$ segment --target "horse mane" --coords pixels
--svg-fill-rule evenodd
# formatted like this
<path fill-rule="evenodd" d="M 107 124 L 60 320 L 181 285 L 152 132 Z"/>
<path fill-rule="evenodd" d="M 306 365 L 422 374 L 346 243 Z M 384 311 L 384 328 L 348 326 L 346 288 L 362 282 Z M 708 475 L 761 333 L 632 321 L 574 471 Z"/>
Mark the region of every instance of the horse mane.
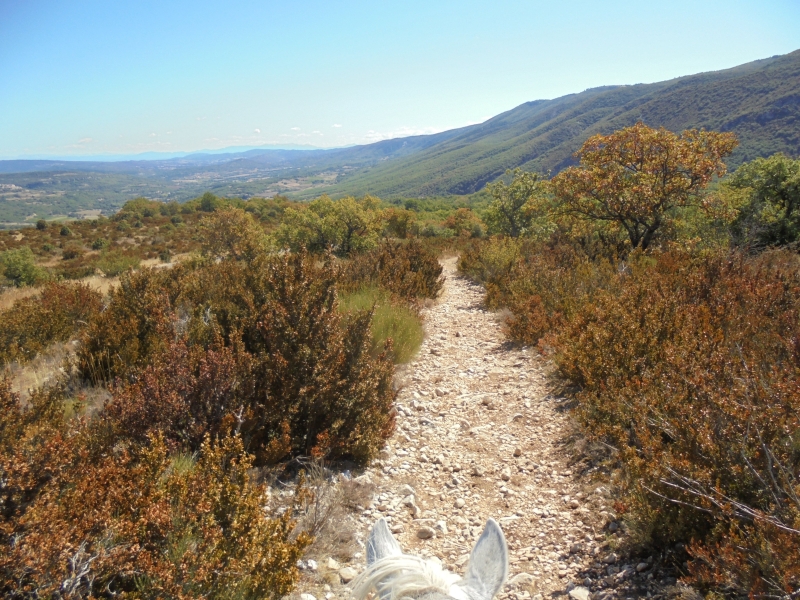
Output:
<path fill-rule="evenodd" d="M 382 600 L 400 600 L 417 594 L 424 591 L 436 591 L 459 600 L 470 600 L 465 590 L 455 583 L 462 579 L 457 575 L 445 570 L 438 564 L 432 561 L 428 561 L 416 556 L 400 554 L 385 557 L 375 562 L 353 582 L 353 597 L 357 600 L 365 600 L 370 591 L 374 589 L 378 592 Z"/>

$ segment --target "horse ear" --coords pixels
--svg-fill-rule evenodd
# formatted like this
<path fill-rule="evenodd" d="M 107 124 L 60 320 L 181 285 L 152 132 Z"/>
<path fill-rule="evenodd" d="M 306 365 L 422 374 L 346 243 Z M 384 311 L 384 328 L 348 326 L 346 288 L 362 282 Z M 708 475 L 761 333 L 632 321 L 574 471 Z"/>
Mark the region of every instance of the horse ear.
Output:
<path fill-rule="evenodd" d="M 367 567 L 384 557 L 402 554 L 401 548 L 389 529 L 385 519 L 381 518 L 376 522 L 371 531 L 367 543 Z"/>
<path fill-rule="evenodd" d="M 508 554 L 507 545 L 502 531 L 496 521 L 489 518 L 483 532 L 472 550 L 466 575 L 459 585 L 474 592 L 471 596 L 489 600 L 499 591 L 505 581 L 508 574 Z"/>

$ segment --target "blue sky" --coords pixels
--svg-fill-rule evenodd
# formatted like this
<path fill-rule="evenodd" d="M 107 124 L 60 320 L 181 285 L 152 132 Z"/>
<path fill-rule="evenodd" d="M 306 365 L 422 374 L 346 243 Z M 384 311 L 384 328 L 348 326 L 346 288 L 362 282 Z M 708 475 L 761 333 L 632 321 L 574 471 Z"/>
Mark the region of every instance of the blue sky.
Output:
<path fill-rule="evenodd" d="M 314 1 L 304 0 L 84 1 L 0 0 L 0 158 L 138 153 L 149 151 L 188 151 L 236 146 L 303 144 L 332 147 L 419 133 L 430 133 L 478 122 L 529 100 L 555 97 L 601 85 L 649 82 L 721 68 L 800 49 L 800 0 L 540 1 Z"/>

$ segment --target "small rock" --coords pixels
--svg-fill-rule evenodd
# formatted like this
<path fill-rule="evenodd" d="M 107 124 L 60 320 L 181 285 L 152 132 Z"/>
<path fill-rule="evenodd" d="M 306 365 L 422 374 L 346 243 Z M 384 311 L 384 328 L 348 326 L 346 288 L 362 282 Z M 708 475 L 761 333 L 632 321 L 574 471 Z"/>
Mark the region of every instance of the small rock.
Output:
<path fill-rule="evenodd" d="M 331 570 L 335 570 L 337 571 L 341 568 L 339 563 L 334 559 L 330 557 L 327 562 L 327 568 Z"/>
<path fill-rule="evenodd" d="M 390 531 L 394 534 L 399 534 L 404 532 L 404 527 L 403 525 L 398 523 L 399 524 L 395 524 L 390 527 Z"/>
<path fill-rule="evenodd" d="M 618 523 L 613 521 L 608 524 L 608 529 L 610 533 L 614 533 L 618 531 L 619 527 Z"/>
<path fill-rule="evenodd" d="M 513 455 L 515 457 L 519 457 L 522 455 L 522 451 L 521 448 L 515 448 Z"/>
<path fill-rule="evenodd" d="M 618 558 L 617 554 L 612 552 L 612 553 L 603 558 L 603 562 L 610 565 L 616 563 L 618 559 Z"/>
<path fill-rule="evenodd" d="M 591 595 L 590 591 L 586 588 L 582 586 L 579 586 L 569 591 L 569 597 L 573 600 L 591 600 Z"/>
<path fill-rule="evenodd" d="M 636 571 L 638 572 L 642 572 L 648 569 L 649 567 L 648 563 L 644 562 L 641 562 L 636 565 Z"/>
<path fill-rule="evenodd" d="M 434 529 L 427 527 L 422 527 L 418 529 L 417 534 L 418 539 L 430 539 L 434 537 L 436 533 Z"/>
<path fill-rule="evenodd" d="M 534 576 L 530 574 L 526 573 L 519 573 L 509 580 L 509 585 L 513 588 L 527 587 L 533 582 Z"/>
<path fill-rule="evenodd" d="M 435 391 L 436 395 L 440 397 L 445 395 L 448 393 L 442 388 L 436 388 Z"/>
<path fill-rule="evenodd" d="M 342 582 L 342 583 L 346 584 L 353 580 L 357 576 L 357 572 L 351 567 L 345 567 L 339 570 L 339 576 Z"/>
<path fill-rule="evenodd" d="M 442 534 L 446 535 L 448 532 L 447 525 L 446 527 L 446 522 L 442 520 L 440 520 L 436 522 L 435 529 L 441 533 Z"/>
<path fill-rule="evenodd" d="M 471 472 L 472 476 L 477 477 L 482 477 L 484 474 L 483 468 L 478 465 L 473 465 Z"/>
<path fill-rule="evenodd" d="M 569 501 L 569 505 L 571 509 L 576 509 L 580 507 L 580 501 L 574 498 Z"/>
<path fill-rule="evenodd" d="M 460 331 L 456 331 L 455 336 L 456 337 L 462 337 L 462 335 Z"/>
<path fill-rule="evenodd" d="M 407 484 L 404 484 L 399 490 L 398 495 L 403 496 L 410 496 L 408 495 L 415 496 L 416 494 L 414 488 Z"/>
<path fill-rule="evenodd" d="M 463 498 L 459 498 L 455 500 L 454 506 L 459 509 L 460 509 L 464 507 L 466 503 L 464 499 Z"/>
<path fill-rule="evenodd" d="M 310 594 L 306 593 L 301 593 L 300 595 L 300 599 L 303 600 L 316 600 L 316 597 Z"/>
<path fill-rule="evenodd" d="M 509 481 L 511 477 L 511 475 L 510 470 L 506 468 L 501 473 L 501 479 L 504 481 Z"/>
<path fill-rule="evenodd" d="M 311 559 L 310 559 L 306 561 L 307 568 L 315 573 L 318 569 L 318 564 L 315 560 Z"/>

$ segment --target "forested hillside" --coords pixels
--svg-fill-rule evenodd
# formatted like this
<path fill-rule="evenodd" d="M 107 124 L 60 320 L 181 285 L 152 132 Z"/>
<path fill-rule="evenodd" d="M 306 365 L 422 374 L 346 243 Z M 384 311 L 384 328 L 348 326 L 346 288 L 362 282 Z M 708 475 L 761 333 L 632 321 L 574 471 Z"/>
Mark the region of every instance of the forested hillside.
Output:
<path fill-rule="evenodd" d="M 728 161 L 731 168 L 747 160 L 780 152 L 795 156 L 800 152 L 800 50 L 787 55 L 757 61 L 726 70 L 689 76 L 654 84 L 597 88 L 551 100 L 529 102 L 478 125 L 465 129 L 458 135 L 409 156 L 386 162 L 350 175 L 328 193 L 373 193 L 383 196 L 401 195 L 462 194 L 474 193 L 509 169 L 520 166 L 525 170 L 556 172 L 573 162 L 572 155 L 590 135 L 609 132 L 642 121 L 651 126 L 663 126 L 674 131 L 695 128 L 735 132 L 741 144 Z"/>

